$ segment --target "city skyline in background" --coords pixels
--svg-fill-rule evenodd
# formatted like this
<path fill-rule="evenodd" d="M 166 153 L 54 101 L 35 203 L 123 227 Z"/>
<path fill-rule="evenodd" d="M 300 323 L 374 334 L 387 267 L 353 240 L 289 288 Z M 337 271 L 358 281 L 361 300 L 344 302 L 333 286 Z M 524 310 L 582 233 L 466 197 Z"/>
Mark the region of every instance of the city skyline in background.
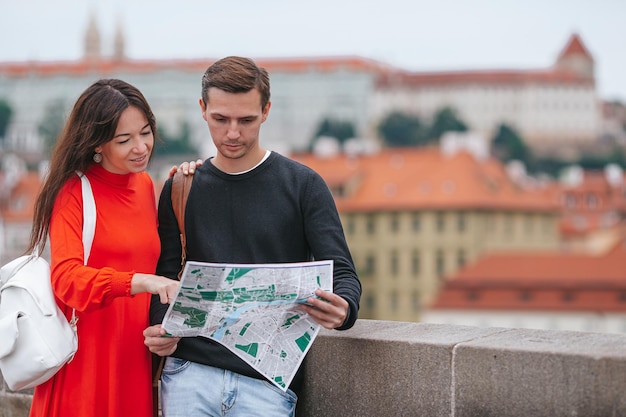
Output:
<path fill-rule="evenodd" d="M 17 61 L 57 61 L 81 59 L 84 53 L 84 33 L 93 13 L 102 35 L 103 55 L 111 54 L 115 30 L 120 26 L 126 41 L 126 54 L 131 59 L 178 59 L 217 58 L 233 54 L 261 58 L 357 55 L 416 72 L 549 67 L 571 33 L 579 33 L 595 60 L 597 91 L 602 99 L 626 101 L 626 57 L 622 52 L 626 29 L 621 21 L 626 12 L 626 3 L 616 0 L 602 0 L 591 3 L 583 0 L 542 2 L 535 0 L 524 2 L 500 2 L 496 0 L 478 0 L 468 3 L 457 0 L 443 0 L 439 2 L 390 0 L 384 2 L 368 0 L 335 2 L 324 0 L 308 5 L 281 0 L 230 2 L 188 0 L 182 8 L 164 0 L 52 0 L 26 0 L 19 2 L 0 0 L 0 37 L 6 40 L 0 50 L 0 62 Z"/>

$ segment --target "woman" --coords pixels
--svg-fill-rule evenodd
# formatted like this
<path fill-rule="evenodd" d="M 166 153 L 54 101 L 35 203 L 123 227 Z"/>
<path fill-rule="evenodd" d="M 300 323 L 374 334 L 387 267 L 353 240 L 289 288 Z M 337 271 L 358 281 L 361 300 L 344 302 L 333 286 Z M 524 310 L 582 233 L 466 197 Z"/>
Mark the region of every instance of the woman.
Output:
<path fill-rule="evenodd" d="M 145 170 L 152 155 L 156 129 L 155 118 L 145 98 L 137 88 L 121 80 L 109 79 L 96 82 L 84 91 L 75 104 L 51 157 L 50 170 L 36 203 L 29 251 L 37 248 L 41 254 L 49 236 L 51 252 L 51 279 L 57 302 L 69 319 L 74 308 L 78 319 L 78 350 L 72 361 L 66 365 L 50 380 L 35 388 L 30 417 L 116 417 L 127 416 L 152 417 L 151 355 L 143 343 L 142 331 L 148 326 L 150 294 L 158 294 L 163 303 L 176 294 L 178 282 L 153 274 L 160 251 L 154 190 L 152 181 Z M 95 234 L 87 266 L 83 261 L 81 184 L 75 170 L 83 171 L 91 183 L 97 210 Z"/>

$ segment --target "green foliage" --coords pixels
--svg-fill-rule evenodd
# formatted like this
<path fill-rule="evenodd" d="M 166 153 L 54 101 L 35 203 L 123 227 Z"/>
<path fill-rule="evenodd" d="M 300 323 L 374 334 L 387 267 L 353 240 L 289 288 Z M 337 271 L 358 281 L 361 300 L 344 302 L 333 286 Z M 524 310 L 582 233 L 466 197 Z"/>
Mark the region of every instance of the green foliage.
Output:
<path fill-rule="evenodd" d="M 415 146 L 426 143 L 427 141 L 423 124 L 417 116 L 412 116 L 398 111 L 394 111 L 387 115 L 381 122 L 378 127 L 378 131 L 387 147 L 400 147 Z"/>
<path fill-rule="evenodd" d="M 65 114 L 65 103 L 63 99 L 56 99 L 46 104 L 43 117 L 38 126 L 38 132 L 44 139 L 44 151 L 47 155 L 53 147 L 64 127 L 66 115 Z"/>
<path fill-rule="evenodd" d="M 455 111 L 449 107 L 444 107 L 436 113 L 429 131 L 429 137 L 433 140 L 439 140 L 443 133 L 451 131 L 464 132 L 468 130 L 466 124 L 458 118 Z"/>
<path fill-rule="evenodd" d="M 437 112 L 433 118 L 432 122 L 429 126 L 421 120 L 418 116 L 410 115 L 397 111 L 392 112 L 385 117 L 378 126 L 378 131 L 386 145 L 390 147 L 419 146 L 438 142 L 441 136 L 446 132 L 451 131 L 464 132 L 468 130 L 467 125 L 461 120 L 457 116 L 454 110 L 449 107 L 444 107 Z"/>
<path fill-rule="evenodd" d="M 518 160 L 524 162 L 526 166 L 529 166 L 531 162 L 532 156 L 530 148 L 524 143 L 522 139 L 514 129 L 505 124 L 501 124 L 498 129 L 498 131 L 492 141 L 492 146 L 493 152 L 497 158 L 503 161 Z"/>
<path fill-rule="evenodd" d="M 170 135 L 162 127 L 157 127 L 158 135 L 160 141 L 155 148 L 155 154 L 162 155 L 168 155 L 197 154 L 198 150 L 191 143 L 190 137 L 191 135 L 191 130 L 188 122 L 185 121 L 180 124 L 179 135 Z"/>
<path fill-rule="evenodd" d="M 557 178 L 559 174 L 565 167 L 570 166 L 572 162 L 563 160 L 558 158 L 550 157 L 536 157 L 531 163 L 527 165 L 528 172 L 534 174 L 543 173 L 541 174 L 546 174 L 553 178 Z"/>
<path fill-rule="evenodd" d="M 596 170 L 602 169 L 609 164 L 615 164 L 626 168 L 626 156 L 624 148 L 616 146 L 613 149 L 605 154 L 583 154 L 576 164 L 580 165 L 583 169 Z"/>
<path fill-rule="evenodd" d="M 326 136 L 336 138 L 340 145 L 342 144 L 348 139 L 356 137 L 354 125 L 351 122 L 338 120 L 330 118 L 324 118 L 320 123 L 311 141 L 311 149 L 319 137 Z"/>
<path fill-rule="evenodd" d="M 0 99 L 0 139 L 4 138 L 12 117 L 13 110 L 9 103 L 5 99 Z"/>

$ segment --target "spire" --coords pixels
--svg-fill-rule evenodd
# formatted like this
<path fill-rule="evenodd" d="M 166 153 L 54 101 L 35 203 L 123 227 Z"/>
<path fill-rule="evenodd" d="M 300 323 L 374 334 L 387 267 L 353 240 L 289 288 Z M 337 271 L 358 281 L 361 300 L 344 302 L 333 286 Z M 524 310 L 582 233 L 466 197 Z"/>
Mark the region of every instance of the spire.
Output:
<path fill-rule="evenodd" d="M 101 49 L 100 34 L 99 29 L 97 25 L 95 13 L 92 11 L 89 21 L 85 35 L 85 52 L 84 59 L 93 61 L 101 59 Z"/>
<path fill-rule="evenodd" d="M 113 59 L 116 61 L 122 61 L 126 58 L 125 53 L 125 38 L 123 30 L 123 26 L 120 19 L 118 17 L 116 24 L 116 28 L 113 49 Z"/>
<path fill-rule="evenodd" d="M 559 69 L 571 72 L 586 78 L 594 78 L 594 61 L 592 56 L 583 43 L 580 37 L 577 33 L 573 33 L 570 37 L 566 45 L 557 57 L 556 66 Z"/>

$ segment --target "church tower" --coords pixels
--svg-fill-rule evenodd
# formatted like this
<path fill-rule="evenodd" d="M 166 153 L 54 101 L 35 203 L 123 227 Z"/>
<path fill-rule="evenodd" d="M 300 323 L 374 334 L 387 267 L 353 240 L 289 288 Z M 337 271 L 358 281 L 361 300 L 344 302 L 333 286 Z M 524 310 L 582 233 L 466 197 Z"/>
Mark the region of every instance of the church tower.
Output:
<path fill-rule="evenodd" d="M 593 58 L 583 43 L 578 34 L 574 33 L 570 38 L 565 47 L 559 55 L 556 62 L 556 68 L 560 70 L 571 72 L 583 78 L 594 78 L 594 62 Z"/>
<path fill-rule="evenodd" d="M 119 18 L 117 20 L 113 49 L 113 60 L 118 61 L 122 61 L 126 59 L 125 52 L 125 37 L 123 31 L 122 24 Z"/>
<path fill-rule="evenodd" d="M 90 17 L 88 25 L 85 36 L 85 48 L 84 59 L 91 61 L 97 61 L 101 59 L 101 44 L 100 33 L 99 29 L 97 25 L 95 13 L 92 13 Z"/>

